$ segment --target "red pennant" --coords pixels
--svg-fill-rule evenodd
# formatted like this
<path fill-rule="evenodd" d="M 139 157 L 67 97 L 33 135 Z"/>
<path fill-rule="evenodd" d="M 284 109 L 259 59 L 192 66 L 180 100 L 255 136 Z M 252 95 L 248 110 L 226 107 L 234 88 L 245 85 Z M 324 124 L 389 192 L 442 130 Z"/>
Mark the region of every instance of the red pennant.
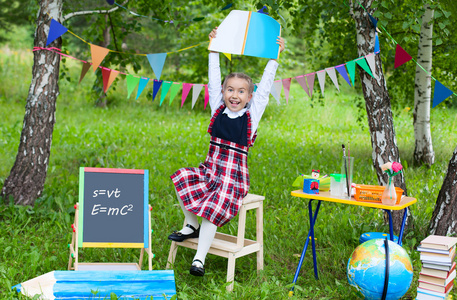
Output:
<path fill-rule="evenodd" d="M 286 103 L 288 103 L 290 87 L 292 78 L 286 78 L 288 79 L 283 79 L 282 82 L 283 86 L 286 99 Z"/>
<path fill-rule="evenodd" d="M 208 86 L 206 83 L 205 88 L 204 104 L 204 110 L 205 110 L 209 101 L 209 95 Z"/>
<path fill-rule="evenodd" d="M 108 86 L 109 78 L 111 73 L 111 69 L 106 68 L 102 68 L 103 85 L 103 89 L 106 94 L 107 88 L 108 90 Z"/>
<path fill-rule="evenodd" d="M 395 60 L 394 64 L 394 68 L 396 68 L 411 60 L 412 58 L 398 43 L 396 46 Z"/>

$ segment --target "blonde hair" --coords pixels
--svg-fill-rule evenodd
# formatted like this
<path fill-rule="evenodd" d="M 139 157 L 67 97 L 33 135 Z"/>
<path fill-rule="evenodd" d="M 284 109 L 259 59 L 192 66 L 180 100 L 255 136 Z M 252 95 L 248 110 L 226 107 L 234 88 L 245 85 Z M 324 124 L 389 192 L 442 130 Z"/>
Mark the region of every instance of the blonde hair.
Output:
<path fill-rule="evenodd" d="M 251 78 L 247 75 L 243 73 L 229 73 L 225 78 L 223 84 L 223 90 L 225 91 L 228 80 L 232 78 L 238 78 L 243 79 L 247 81 L 249 87 L 248 90 L 249 94 L 252 94 L 254 91 L 254 84 Z"/>

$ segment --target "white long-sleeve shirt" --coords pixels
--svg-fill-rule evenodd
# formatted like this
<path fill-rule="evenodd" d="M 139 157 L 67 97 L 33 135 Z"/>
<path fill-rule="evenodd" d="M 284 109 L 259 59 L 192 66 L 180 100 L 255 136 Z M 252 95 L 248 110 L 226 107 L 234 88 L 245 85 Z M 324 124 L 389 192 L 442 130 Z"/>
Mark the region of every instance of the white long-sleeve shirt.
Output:
<path fill-rule="evenodd" d="M 227 114 L 229 118 L 235 118 L 243 115 L 248 110 L 250 111 L 251 121 L 251 138 L 253 137 L 258 127 L 261 118 L 269 101 L 269 94 L 275 78 L 276 71 L 279 65 L 276 60 L 269 60 L 265 68 L 262 78 L 254 95 L 250 102 L 249 108 L 244 108 L 236 113 L 226 108 L 223 113 Z M 220 66 L 219 53 L 209 53 L 209 81 L 208 85 L 209 101 L 211 109 L 211 116 L 213 116 L 217 109 L 224 103 L 223 99 Z"/>

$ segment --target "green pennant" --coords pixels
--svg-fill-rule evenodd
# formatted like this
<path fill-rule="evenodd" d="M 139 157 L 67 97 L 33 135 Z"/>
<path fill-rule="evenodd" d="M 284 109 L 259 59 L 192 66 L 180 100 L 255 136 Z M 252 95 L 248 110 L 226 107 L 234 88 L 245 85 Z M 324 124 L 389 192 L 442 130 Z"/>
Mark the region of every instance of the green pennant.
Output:
<path fill-rule="evenodd" d="M 127 84 L 128 94 L 127 99 L 128 99 L 135 88 L 138 84 L 140 80 L 140 78 L 129 74 L 127 76 Z"/>
<path fill-rule="evenodd" d="M 159 106 L 161 106 L 163 101 L 171 86 L 173 82 L 169 81 L 163 81 L 162 86 L 160 102 Z"/>
<path fill-rule="evenodd" d="M 366 72 L 374 78 L 374 77 L 364 57 L 357 59 L 356 62 L 359 66 L 363 68 Z"/>
<path fill-rule="evenodd" d="M 171 86 L 170 96 L 169 105 L 171 105 L 171 104 L 178 92 L 181 88 L 182 87 L 182 83 L 173 83 Z"/>
<path fill-rule="evenodd" d="M 355 64 L 356 64 L 354 60 L 346 62 L 346 66 L 348 70 L 351 79 L 352 85 L 352 87 L 354 87 L 355 71 Z"/>

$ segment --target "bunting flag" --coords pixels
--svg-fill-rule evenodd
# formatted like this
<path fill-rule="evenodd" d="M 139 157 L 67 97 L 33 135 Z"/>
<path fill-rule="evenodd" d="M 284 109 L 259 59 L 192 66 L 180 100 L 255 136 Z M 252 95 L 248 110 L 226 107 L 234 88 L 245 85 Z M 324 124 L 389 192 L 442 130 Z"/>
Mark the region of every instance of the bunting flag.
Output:
<path fill-rule="evenodd" d="M 270 92 L 276 100 L 278 105 L 280 105 L 280 97 L 282 86 L 282 82 L 280 81 L 275 81 L 272 86 Z"/>
<path fill-rule="evenodd" d="M 351 61 L 346 62 L 346 66 L 350 77 L 352 82 L 352 86 L 354 86 L 355 74 L 355 68 L 356 64 L 355 60 L 351 60 Z"/>
<path fill-rule="evenodd" d="M 368 63 L 369 66 L 372 72 L 374 78 L 377 78 L 375 77 L 376 71 L 375 54 L 368 54 L 365 58 Z"/>
<path fill-rule="evenodd" d="M 51 19 L 51 21 L 49 31 L 47 38 L 46 47 L 55 40 L 61 36 L 69 30 L 54 19 Z"/>
<path fill-rule="evenodd" d="M 209 95 L 208 86 L 209 85 L 205 84 L 205 89 L 204 104 L 204 110 L 206 110 L 207 105 L 209 101 Z"/>
<path fill-rule="evenodd" d="M 324 95 L 325 83 L 325 77 L 326 73 L 325 70 L 321 70 L 316 72 L 318 77 L 319 84 L 321 89 L 322 96 Z"/>
<path fill-rule="evenodd" d="M 175 97 L 182 86 L 182 83 L 173 83 L 171 87 L 170 93 L 169 104 L 170 105 L 171 105 Z"/>
<path fill-rule="evenodd" d="M 159 80 L 160 80 L 161 75 L 166 58 L 167 54 L 168 53 L 156 53 L 154 54 L 147 54 L 147 57 L 153 71 L 158 81 Z"/>
<path fill-rule="evenodd" d="M 84 62 L 81 73 L 80 78 L 78 84 L 80 83 L 85 76 L 89 69 L 91 64 L 87 62 Z"/>
<path fill-rule="evenodd" d="M 372 74 L 370 69 L 364 57 L 362 57 L 360 58 L 355 60 L 358 65 L 363 69 L 370 75 L 374 78 L 373 74 Z"/>
<path fill-rule="evenodd" d="M 173 82 L 169 81 L 163 81 L 162 86 L 160 101 L 159 107 L 160 106 L 161 106 L 165 98 L 165 97 L 169 90 Z"/>
<path fill-rule="evenodd" d="M 152 100 L 153 102 L 161 86 L 163 81 L 161 80 L 156 80 L 156 78 L 153 82 L 153 95 Z"/>
<path fill-rule="evenodd" d="M 375 42 L 374 53 L 376 53 L 376 54 L 380 52 L 380 47 L 378 34 L 376 31 L 375 36 Z"/>
<path fill-rule="evenodd" d="M 295 77 L 295 78 L 300 85 L 309 97 L 310 95 L 309 90 L 307 85 L 307 81 L 305 75 L 303 75 L 299 76 Z"/>
<path fill-rule="evenodd" d="M 342 64 L 335 67 L 335 68 L 339 73 L 345 80 L 347 82 L 350 87 L 351 85 L 346 69 L 346 68 L 344 64 Z"/>
<path fill-rule="evenodd" d="M 333 67 L 329 68 L 327 68 L 325 69 L 327 73 L 336 87 L 339 92 L 339 86 L 335 70 L 335 68 Z"/>
<path fill-rule="evenodd" d="M 309 95 L 311 99 L 312 97 L 313 91 L 315 79 L 315 73 L 310 73 L 312 74 L 308 74 L 304 76 L 307 78 L 307 81 L 309 89 Z"/>
<path fill-rule="evenodd" d="M 284 79 L 283 78 L 282 83 L 284 90 L 286 101 L 287 105 L 288 104 L 289 94 L 291 82 L 292 78 L 286 78 L 288 79 Z"/>
<path fill-rule="evenodd" d="M 372 23 L 375 28 L 377 27 L 377 22 L 378 22 L 372 15 L 368 13 L 368 15 Z"/>
<path fill-rule="evenodd" d="M 253 92 L 255 93 L 257 91 L 258 85 L 259 84 L 254 84 L 254 91 Z"/>
<path fill-rule="evenodd" d="M 129 74 L 126 77 L 127 84 L 127 88 L 128 94 L 127 99 L 131 97 L 130 96 L 133 91 L 138 84 L 140 80 L 140 78 Z"/>
<path fill-rule="evenodd" d="M 398 43 L 396 46 L 395 57 L 394 68 L 396 68 L 411 60 L 412 58 Z"/>
<path fill-rule="evenodd" d="M 106 93 L 108 89 L 111 85 L 119 73 L 119 71 L 114 70 L 107 68 L 102 68 L 103 87 L 104 93 Z"/>
<path fill-rule="evenodd" d="M 195 84 L 193 85 L 192 94 L 192 109 L 193 109 L 195 105 L 199 95 L 200 94 L 202 89 L 204 85 L 202 84 Z"/>
<path fill-rule="evenodd" d="M 182 96 L 181 108 L 182 108 L 187 97 L 189 92 L 192 87 L 192 84 L 188 83 L 183 83 Z"/>
<path fill-rule="evenodd" d="M 453 93 L 452 91 L 442 84 L 437 80 L 436 80 L 434 89 L 434 93 L 432 105 L 432 108 L 436 107 L 439 104 L 447 98 L 451 96 Z"/>
<path fill-rule="evenodd" d="M 229 60 L 230 62 L 231 60 L 231 54 L 229 53 L 223 53 Z"/>
<path fill-rule="evenodd" d="M 90 44 L 91 48 L 92 64 L 94 72 L 95 72 L 103 60 L 109 52 L 109 49 L 102 47 L 96 45 Z"/>
<path fill-rule="evenodd" d="M 136 98 L 135 100 L 137 100 L 143 91 L 149 81 L 149 78 L 141 77 L 141 79 L 140 79 L 138 88 Z"/>

